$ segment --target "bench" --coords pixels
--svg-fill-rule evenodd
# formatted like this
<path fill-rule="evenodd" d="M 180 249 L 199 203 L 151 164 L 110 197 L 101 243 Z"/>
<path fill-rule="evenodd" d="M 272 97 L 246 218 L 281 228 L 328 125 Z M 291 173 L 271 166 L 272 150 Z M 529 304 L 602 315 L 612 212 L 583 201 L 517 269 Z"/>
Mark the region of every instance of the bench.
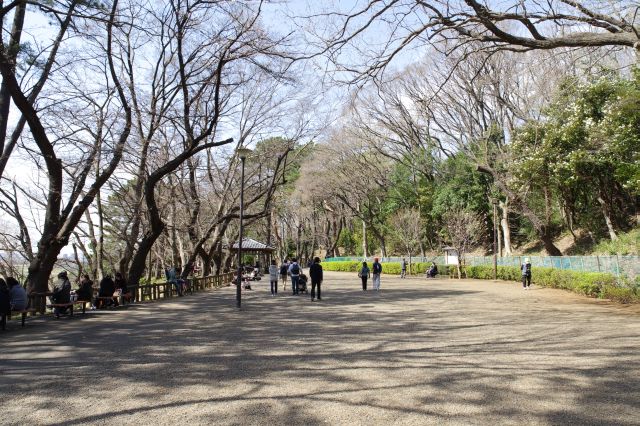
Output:
<path fill-rule="evenodd" d="M 111 301 L 118 303 L 118 305 L 125 305 L 128 301 L 130 304 L 133 298 L 133 293 L 127 293 L 119 296 L 115 295 L 116 296 L 101 296 L 95 297 L 96 303 L 96 307 L 100 309 L 102 302 Z"/>
<path fill-rule="evenodd" d="M 91 304 L 91 302 L 86 300 L 76 300 L 66 303 L 54 303 L 47 305 L 47 307 L 54 308 L 70 308 L 70 316 L 73 316 L 74 305 L 81 305 L 82 309 L 82 314 L 86 314 L 86 305 L 87 303 Z"/>
<path fill-rule="evenodd" d="M 450 274 L 437 274 L 436 276 L 432 278 L 428 276 L 424 276 L 429 280 L 434 279 L 448 279 L 451 277 Z"/>
<path fill-rule="evenodd" d="M 72 318 L 73 314 L 73 310 L 75 303 L 76 302 L 69 302 L 67 303 L 52 303 L 47 305 L 48 308 L 69 308 L 70 315 Z M 59 314 L 56 314 L 56 318 L 59 318 Z"/>
<path fill-rule="evenodd" d="M 21 314 L 21 326 L 24 327 L 27 315 L 27 314 L 36 312 L 36 309 L 32 308 L 28 308 L 23 310 L 13 310 L 7 313 L 0 314 L 0 321 L 2 330 L 6 330 L 6 325 L 7 317 L 11 319 L 12 314 Z"/>
<path fill-rule="evenodd" d="M 81 304 L 82 308 L 82 314 L 85 314 L 86 312 L 86 304 L 87 304 L 91 305 L 91 301 L 87 300 L 77 300 L 72 303 L 77 304 Z"/>

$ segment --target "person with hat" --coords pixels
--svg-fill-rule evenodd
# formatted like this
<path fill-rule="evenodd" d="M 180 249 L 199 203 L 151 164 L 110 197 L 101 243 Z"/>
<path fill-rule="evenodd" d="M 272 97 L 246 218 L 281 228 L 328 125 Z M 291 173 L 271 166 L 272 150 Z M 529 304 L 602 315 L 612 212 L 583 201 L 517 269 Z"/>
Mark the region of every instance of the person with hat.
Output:
<path fill-rule="evenodd" d="M 53 293 L 51 297 L 52 303 L 57 304 L 69 303 L 70 301 L 71 284 L 68 278 L 66 271 L 63 271 L 58 274 L 58 280 L 54 286 Z M 68 307 L 61 308 L 57 307 L 54 310 L 54 314 L 58 317 L 67 313 Z"/>
<path fill-rule="evenodd" d="M 523 287 L 526 291 L 530 288 L 531 282 L 532 273 L 531 272 L 531 265 L 530 260 L 527 256 L 521 266 L 522 281 Z"/>

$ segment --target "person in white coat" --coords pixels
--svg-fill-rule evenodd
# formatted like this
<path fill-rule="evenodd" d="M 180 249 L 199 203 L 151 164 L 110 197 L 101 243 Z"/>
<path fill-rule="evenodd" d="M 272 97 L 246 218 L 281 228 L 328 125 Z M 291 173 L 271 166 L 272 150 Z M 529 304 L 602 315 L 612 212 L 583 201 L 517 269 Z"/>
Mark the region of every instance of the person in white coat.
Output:
<path fill-rule="evenodd" d="M 275 260 L 271 260 L 271 264 L 269 267 L 270 287 L 271 291 L 271 295 L 274 296 L 277 294 L 278 286 L 278 281 L 279 269 L 277 265 Z"/>

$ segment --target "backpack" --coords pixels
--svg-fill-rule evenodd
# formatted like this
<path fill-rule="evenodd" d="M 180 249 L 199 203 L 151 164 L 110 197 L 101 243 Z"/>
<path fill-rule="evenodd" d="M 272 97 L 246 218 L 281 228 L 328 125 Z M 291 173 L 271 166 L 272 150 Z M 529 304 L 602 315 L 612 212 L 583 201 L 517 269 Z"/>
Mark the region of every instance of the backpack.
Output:
<path fill-rule="evenodd" d="M 376 274 L 380 274 L 382 270 L 381 264 L 379 263 L 374 263 L 373 266 L 373 273 Z"/>
<path fill-rule="evenodd" d="M 363 266 L 360 271 L 359 276 L 360 277 L 368 277 L 370 271 L 368 267 L 365 267 Z"/>
<path fill-rule="evenodd" d="M 298 264 L 296 263 L 295 265 L 294 263 L 291 269 L 291 274 L 294 275 L 298 275 L 300 273 L 300 269 Z"/>
<path fill-rule="evenodd" d="M 287 273 L 287 266 L 288 265 L 284 264 L 280 267 L 280 275 L 286 275 Z"/>

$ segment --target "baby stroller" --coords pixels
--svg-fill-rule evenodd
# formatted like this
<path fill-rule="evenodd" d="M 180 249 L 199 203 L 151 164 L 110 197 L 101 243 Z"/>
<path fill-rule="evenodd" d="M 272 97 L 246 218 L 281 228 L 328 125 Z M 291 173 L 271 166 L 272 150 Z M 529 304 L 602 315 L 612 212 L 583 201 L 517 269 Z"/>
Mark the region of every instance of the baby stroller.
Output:
<path fill-rule="evenodd" d="M 306 275 L 302 273 L 300 273 L 298 283 L 298 291 L 301 292 L 308 293 L 307 284 L 308 279 Z"/>

